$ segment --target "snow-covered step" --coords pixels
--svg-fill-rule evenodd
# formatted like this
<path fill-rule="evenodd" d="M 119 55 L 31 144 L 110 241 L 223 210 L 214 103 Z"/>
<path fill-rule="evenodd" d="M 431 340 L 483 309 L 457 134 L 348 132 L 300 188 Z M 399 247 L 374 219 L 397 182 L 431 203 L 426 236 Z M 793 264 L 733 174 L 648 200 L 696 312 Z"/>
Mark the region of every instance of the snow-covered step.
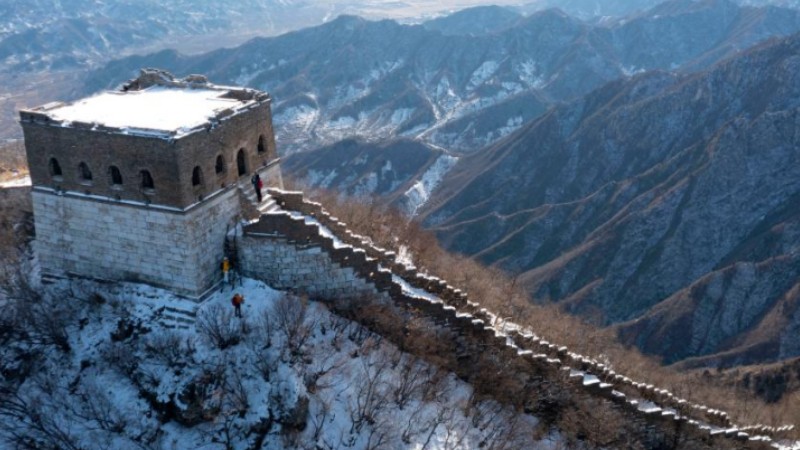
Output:
<path fill-rule="evenodd" d="M 169 306 L 163 306 L 159 312 L 157 322 L 167 329 L 188 329 L 195 324 L 196 316 L 196 308 L 187 309 Z"/>
<path fill-rule="evenodd" d="M 273 197 L 267 195 L 259 205 L 258 203 L 257 209 L 262 213 L 266 213 L 274 211 L 280 209 L 276 201 Z"/>
<path fill-rule="evenodd" d="M 44 285 L 48 285 L 56 283 L 58 280 L 58 278 L 47 274 L 42 274 L 41 277 L 41 283 Z"/>

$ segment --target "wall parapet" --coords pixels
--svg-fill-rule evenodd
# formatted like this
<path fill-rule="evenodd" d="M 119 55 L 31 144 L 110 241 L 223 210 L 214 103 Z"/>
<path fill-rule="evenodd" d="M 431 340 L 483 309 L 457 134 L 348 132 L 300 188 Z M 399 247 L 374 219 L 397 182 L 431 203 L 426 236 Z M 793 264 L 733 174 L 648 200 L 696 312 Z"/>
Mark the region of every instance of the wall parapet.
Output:
<path fill-rule="evenodd" d="M 498 329 L 496 316 L 469 299 L 467 295 L 444 281 L 420 272 L 414 267 L 397 262 L 395 253 L 375 246 L 368 238 L 355 234 L 318 203 L 307 201 L 302 193 L 269 188 L 268 192 L 284 211 L 266 214 L 244 228 L 245 235 L 255 238 L 281 239 L 289 244 L 305 248 L 314 247 L 321 249 L 337 266 L 351 268 L 356 276 L 374 286 L 377 292 L 387 296 L 396 304 L 420 314 L 438 324 L 482 342 L 510 360 L 521 361 L 535 373 L 543 373 L 552 379 L 579 390 L 584 395 L 595 397 L 652 426 L 669 429 L 681 429 L 687 439 L 701 447 L 714 447 L 730 441 L 738 448 L 772 449 L 773 438 L 782 438 L 794 427 L 786 426 L 778 428 L 761 425 L 737 427 L 725 412 L 694 403 L 652 385 L 635 381 L 590 358 L 571 352 L 568 348 L 551 343 L 513 324 L 505 323 Z M 257 272 L 248 275 L 258 278 Z"/>

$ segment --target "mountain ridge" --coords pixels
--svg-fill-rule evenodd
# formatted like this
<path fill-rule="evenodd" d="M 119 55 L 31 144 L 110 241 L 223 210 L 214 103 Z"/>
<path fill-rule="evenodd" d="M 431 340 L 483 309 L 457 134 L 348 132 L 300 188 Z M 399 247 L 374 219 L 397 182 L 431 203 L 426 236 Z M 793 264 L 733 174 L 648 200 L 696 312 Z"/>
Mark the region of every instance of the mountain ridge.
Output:
<path fill-rule="evenodd" d="M 612 323 L 645 315 L 647 324 L 622 325 L 622 336 L 650 352 L 662 354 L 672 363 L 677 358 L 655 342 L 665 342 L 657 331 L 666 325 L 680 333 L 681 320 L 666 321 L 666 315 L 648 315 L 647 310 L 707 273 L 746 262 L 752 255 L 751 236 L 781 224 L 768 224 L 770 215 L 780 217 L 798 201 L 796 175 L 791 168 L 798 158 L 797 121 L 800 93 L 795 85 L 800 34 L 790 38 L 775 40 L 718 64 L 708 72 L 682 76 L 649 74 L 606 86 L 580 100 L 551 111 L 482 154 L 466 157 L 447 177 L 421 215 L 448 247 L 515 272 L 540 300 L 552 299 L 563 302 L 567 308 Z M 673 344 L 683 350 L 677 359 L 727 350 L 736 343 L 718 337 L 708 345 Z M 766 360 L 795 355 L 796 347 L 785 327 L 774 339 L 784 339 L 786 351 L 760 354 Z M 778 233 L 776 238 L 792 262 L 792 234 Z M 757 317 L 749 317 L 739 328 L 721 335 L 736 336 L 757 324 Z M 771 299 L 791 290 L 786 284 L 776 287 Z M 737 363 L 754 361 L 743 357 Z"/>
<path fill-rule="evenodd" d="M 541 11 L 513 22 L 512 26 L 489 33 L 450 35 L 418 25 L 404 25 L 388 20 L 374 22 L 347 16 L 324 25 L 271 38 L 256 38 L 239 47 L 191 56 L 164 53 L 113 61 L 87 78 L 83 93 L 91 92 L 131 75 L 140 67 L 157 65 L 179 73 L 205 73 L 218 82 L 249 85 L 273 93 L 276 125 L 285 131 L 277 137 L 287 153 L 311 149 L 353 136 L 372 141 L 411 137 L 459 153 L 471 153 L 497 141 L 541 114 L 549 107 L 580 97 L 608 82 L 647 70 L 698 70 L 765 37 L 800 30 L 800 13 L 788 9 L 770 15 L 723 0 L 702 3 L 690 8 L 674 0 L 676 13 L 665 17 L 647 11 L 626 21 L 601 24 L 583 22 L 556 10 Z M 463 14 L 455 16 L 452 26 L 482 28 L 465 20 Z M 692 31 L 670 34 L 669 29 Z M 519 106 L 528 101 L 536 103 L 531 107 Z"/>

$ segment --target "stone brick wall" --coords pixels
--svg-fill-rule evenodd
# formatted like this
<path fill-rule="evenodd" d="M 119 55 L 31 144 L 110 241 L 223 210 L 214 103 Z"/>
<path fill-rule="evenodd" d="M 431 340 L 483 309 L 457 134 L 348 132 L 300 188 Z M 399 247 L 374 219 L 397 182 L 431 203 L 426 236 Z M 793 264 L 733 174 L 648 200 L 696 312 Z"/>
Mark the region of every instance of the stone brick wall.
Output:
<path fill-rule="evenodd" d="M 68 193 L 59 195 L 54 191 L 39 187 L 34 189 L 32 193 L 36 232 L 35 249 L 43 272 L 59 276 L 73 274 L 103 279 L 137 281 L 171 289 L 179 294 L 198 298 L 221 278 L 219 266 L 223 256 L 225 234 L 229 227 L 233 227 L 240 212 L 237 190 L 233 187 L 221 191 L 198 206 L 185 212 L 175 212 L 160 208 L 106 201 L 102 199 Z"/>
<path fill-rule="evenodd" d="M 267 239 L 256 234 L 249 233 L 241 238 L 239 257 L 243 275 L 249 277 L 259 279 L 269 284 L 273 288 L 292 291 L 296 290 L 318 299 L 332 299 L 350 296 L 371 295 L 377 294 L 375 287 L 357 276 L 352 268 L 340 266 L 331 260 L 329 255 L 317 244 L 304 245 L 299 243 L 290 243 L 287 239 L 272 235 Z"/>
<path fill-rule="evenodd" d="M 266 166 L 277 158 L 272 127 L 272 121 L 269 102 L 265 102 L 243 113 L 227 117 L 210 130 L 191 134 L 176 141 L 176 171 L 175 188 L 183 205 L 189 204 L 209 195 L 216 190 L 239 181 L 247 181 L 257 168 Z M 192 174 L 195 166 L 200 166 L 203 176 L 203 183 L 197 187 L 192 186 Z M 245 161 L 245 174 L 239 177 L 237 163 L 237 155 L 242 149 Z M 223 156 L 225 169 L 221 174 L 216 173 L 216 161 L 218 156 Z M 264 153 L 258 153 L 258 143 L 261 136 L 264 142 Z"/>
<path fill-rule="evenodd" d="M 166 140 L 94 131 L 82 127 L 64 128 L 22 121 L 28 162 L 33 186 L 45 186 L 55 189 L 103 196 L 112 199 L 120 199 L 176 206 L 183 204 L 178 186 L 177 146 Z M 143 169 L 149 171 L 154 181 L 154 190 L 146 191 L 141 188 L 140 173 Z M 108 171 L 111 166 L 119 167 L 123 180 L 123 185 L 112 186 Z M 91 182 L 82 181 L 79 177 L 78 165 L 82 162 L 86 163 L 93 175 Z M 62 177 L 51 177 L 49 170 L 49 162 L 52 157 L 56 159 L 62 171 Z"/>
<path fill-rule="evenodd" d="M 313 294 L 320 284 L 325 285 L 332 274 L 349 266 L 353 274 L 382 294 L 379 298 L 389 298 L 395 306 L 450 333 L 454 369 L 468 380 L 477 360 L 485 361 L 487 356 L 507 378 L 518 377 L 519 395 L 532 400 L 544 390 L 566 398 L 586 400 L 595 404 L 601 417 L 624 417 L 624 422 L 650 446 L 678 444 L 680 448 L 771 448 L 770 436 L 779 437 L 792 428 L 773 428 L 759 425 L 736 427 L 724 412 L 689 402 L 654 386 L 632 380 L 595 361 L 548 342 L 512 324 L 499 325 L 495 316 L 443 281 L 417 272 L 415 268 L 396 263 L 393 253 L 372 246 L 368 239 L 355 235 L 317 204 L 303 200 L 302 193 L 270 189 L 270 193 L 287 212 L 262 215 L 259 221 L 245 227 L 246 246 L 268 246 L 257 241 L 279 241 L 284 256 L 260 259 L 257 266 L 249 260 L 248 276 L 267 280 L 267 275 L 274 281 L 276 269 L 269 266 L 291 265 L 277 270 L 298 275 L 285 277 L 283 286 Z M 307 270 L 301 257 L 291 254 L 320 249 L 314 270 Z"/>

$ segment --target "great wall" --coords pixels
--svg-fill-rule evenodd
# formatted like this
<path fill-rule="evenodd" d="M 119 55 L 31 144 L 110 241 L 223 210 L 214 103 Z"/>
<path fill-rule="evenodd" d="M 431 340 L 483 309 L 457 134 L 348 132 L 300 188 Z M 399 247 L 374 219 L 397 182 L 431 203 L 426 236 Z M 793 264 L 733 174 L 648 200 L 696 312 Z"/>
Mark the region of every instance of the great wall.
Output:
<path fill-rule="evenodd" d="M 501 322 L 496 316 L 469 299 L 468 295 L 445 282 L 398 261 L 395 253 L 374 246 L 370 239 L 357 235 L 319 204 L 305 199 L 303 193 L 270 188 L 264 202 L 270 206 L 258 211 L 255 204 L 247 208 L 251 213 L 250 221 L 235 234 L 243 275 L 267 282 L 274 287 L 308 295 L 312 300 L 327 301 L 349 297 L 372 298 L 377 302 L 388 302 L 402 312 L 448 332 L 453 350 L 451 367 L 463 378 L 470 380 L 470 364 L 476 356 L 491 353 L 495 358 L 498 371 L 523 371 L 520 395 L 537 398 L 543 388 L 564 395 L 592 401 L 606 415 L 623 417 L 642 437 L 648 447 L 658 447 L 668 442 L 679 448 L 731 448 L 764 449 L 774 448 L 774 440 L 784 438 L 793 426 L 735 425 L 725 412 L 694 403 L 652 385 L 633 380 L 594 360 L 542 339 L 533 332 L 508 322 Z M 244 185 L 242 199 L 249 203 L 248 188 Z"/>

